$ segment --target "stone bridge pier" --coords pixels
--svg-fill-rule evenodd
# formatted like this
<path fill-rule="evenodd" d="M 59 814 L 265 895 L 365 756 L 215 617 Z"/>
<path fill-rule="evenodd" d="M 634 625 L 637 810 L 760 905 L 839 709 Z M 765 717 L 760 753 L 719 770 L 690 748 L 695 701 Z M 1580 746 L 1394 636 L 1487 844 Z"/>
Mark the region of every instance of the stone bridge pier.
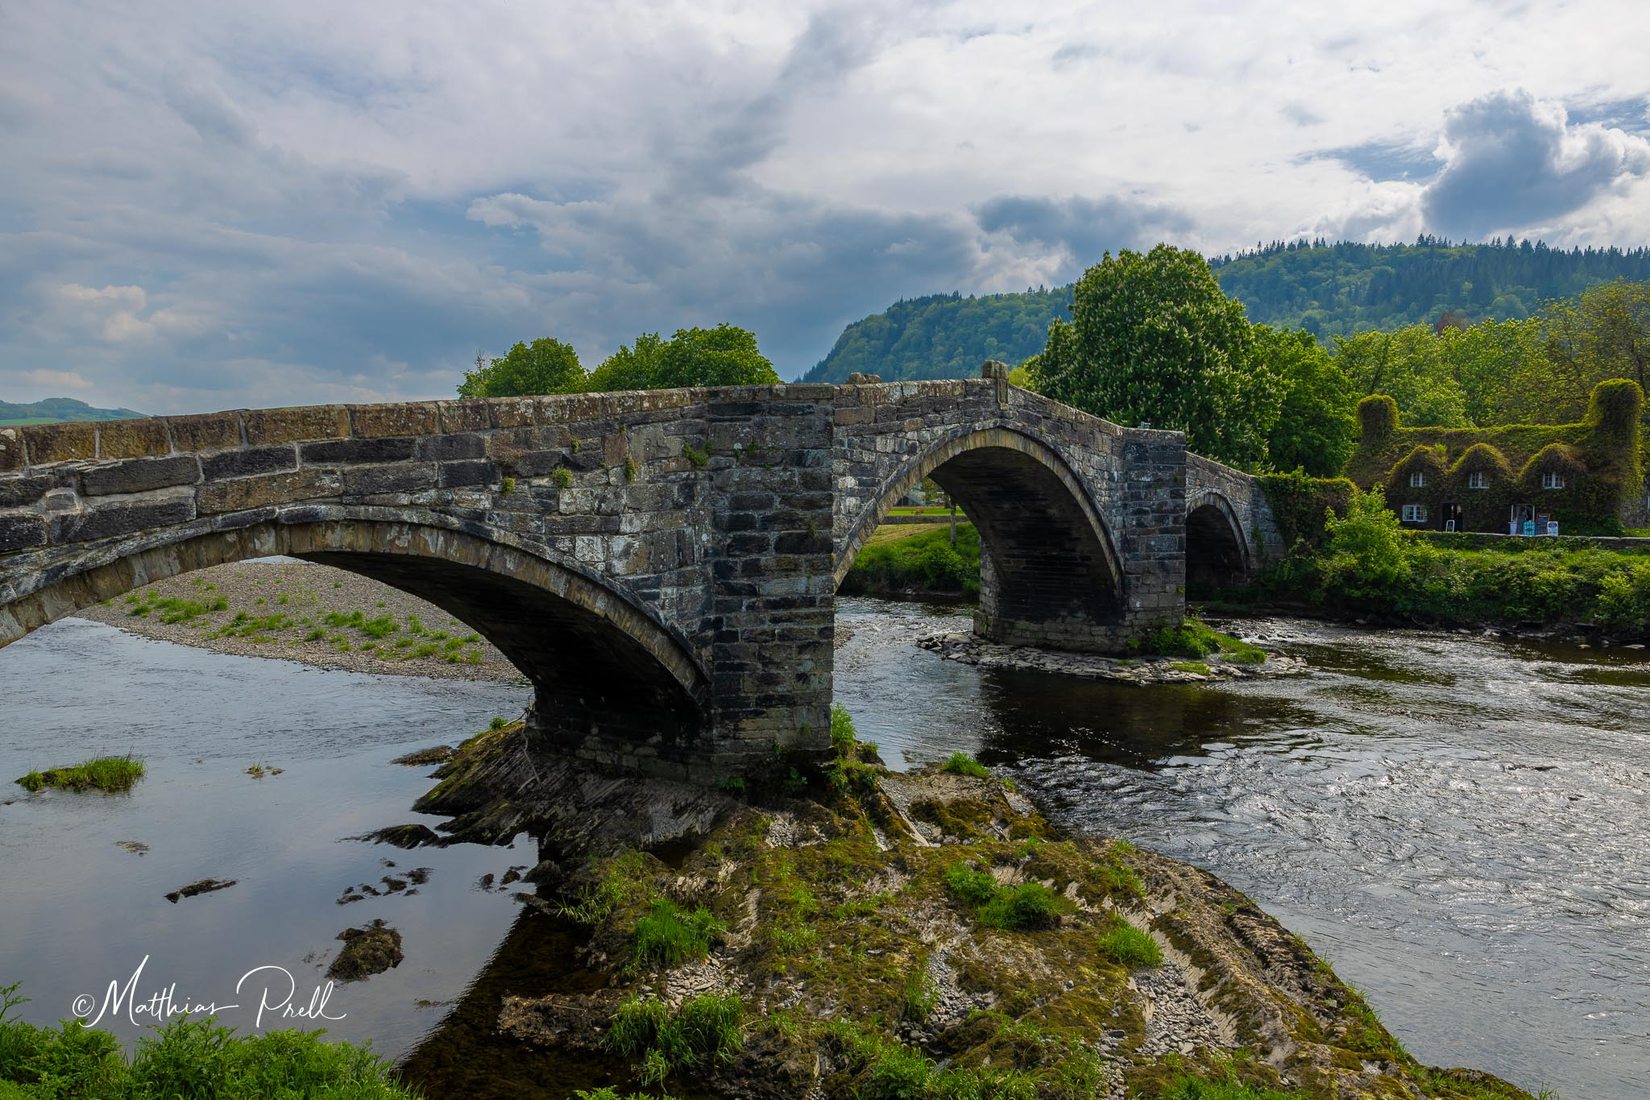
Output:
<path fill-rule="evenodd" d="M 702 779 L 767 770 L 779 749 L 821 754 L 828 749 L 836 588 L 869 534 L 905 492 L 930 475 L 954 495 L 979 530 L 985 552 L 978 630 L 1001 641 L 1107 653 L 1183 615 L 1187 576 L 1241 574 L 1275 547 L 1275 525 L 1252 478 L 1187 453 L 1179 433 L 1120 428 L 1009 385 L 1002 366 L 988 363 L 985 378 L 974 381 L 775 386 L 263 410 L 0 430 L 0 647 L 84 606 L 168 576 L 225 562 L 280 553 L 353 570 L 431 600 L 497 645 L 535 685 L 531 724 L 535 752 L 627 770 Z"/>

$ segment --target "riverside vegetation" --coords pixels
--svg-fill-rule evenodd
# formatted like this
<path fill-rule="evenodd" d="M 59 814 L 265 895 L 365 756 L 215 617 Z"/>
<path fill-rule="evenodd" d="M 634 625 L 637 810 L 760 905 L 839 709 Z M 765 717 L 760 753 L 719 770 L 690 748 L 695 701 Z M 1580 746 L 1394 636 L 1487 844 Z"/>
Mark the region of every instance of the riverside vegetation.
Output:
<path fill-rule="evenodd" d="M 1650 639 L 1650 552 L 1600 548 L 1565 538 L 1512 538 L 1488 540 L 1468 535 L 1425 534 L 1404 530 L 1378 490 L 1366 493 L 1348 487 L 1340 510 L 1326 505 L 1320 533 L 1304 532 L 1289 553 L 1243 587 L 1219 594 L 1220 604 L 1239 607 L 1282 606 L 1328 614 L 1373 616 L 1449 626 L 1480 625 L 1571 629 L 1627 641 Z"/>
<path fill-rule="evenodd" d="M 638 1100 L 672 1096 L 859 1098 L 863 1100 L 1110 1100 L 1306 1100 L 1365 1097 L 1526 1100 L 1529 1094 L 1485 1074 L 1422 1067 L 1385 1031 L 1359 995 L 1247 899 L 1203 873 L 1120 842 L 1064 836 L 1013 789 L 963 754 L 913 775 L 890 774 L 839 707 L 832 717 L 833 755 L 820 766 L 798 761 L 747 781 L 745 796 L 722 798 L 713 823 L 670 843 L 667 859 L 615 840 L 617 830 L 582 831 L 582 856 L 546 838 L 557 860 L 531 875 L 543 884 L 537 904 L 577 931 L 573 978 L 547 992 L 489 1000 L 499 1034 L 527 1048 L 581 1051 L 611 1072 L 573 1095 L 583 1100 Z M 498 798 L 497 779 L 525 749 L 518 724 L 476 735 L 439 771 L 441 799 L 457 805 Z"/>
<path fill-rule="evenodd" d="M 208 1019 L 179 1018 L 139 1041 L 131 1055 L 124 1054 L 117 1039 L 109 1032 L 66 1019 L 55 1028 L 34 1026 L 11 1015 L 26 1000 L 15 985 L 0 987 L 0 1100 L 209 1100 L 257 1097 L 261 1100 L 414 1100 L 416 1094 L 395 1083 L 393 1066 L 365 1048 L 342 1042 L 325 1042 L 320 1032 L 272 1031 L 257 1036 L 240 1036 Z"/>
<path fill-rule="evenodd" d="M 1502 626 L 1577 631 L 1629 642 L 1650 640 L 1650 549 L 1608 549 L 1568 538 L 1488 539 L 1467 534 L 1419 533 L 1404 529 L 1379 492 L 1362 492 L 1349 483 L 1285 475 L 1268 479 L 1274 505 L 1293 549 L 1243 585 L 1201 594 L 1212 609 L 1249 611 L 1275 609 L 1324 615 L 1370 617 L 1443 626 Z M 979 591 L 979 540 L 971 525 L 959 524 L 955 550 L 943 525 L 881 527 L 844 579 L 842 593 L 902 597 L 972 598 Z M 1141 652 L 1198 659 L 1220 650 L 1233 660 L 1235 638 L 1211 644 L 1215 633 L 1191 621 L 1184 631 L 1161 634 L 1142 643 Z"/>

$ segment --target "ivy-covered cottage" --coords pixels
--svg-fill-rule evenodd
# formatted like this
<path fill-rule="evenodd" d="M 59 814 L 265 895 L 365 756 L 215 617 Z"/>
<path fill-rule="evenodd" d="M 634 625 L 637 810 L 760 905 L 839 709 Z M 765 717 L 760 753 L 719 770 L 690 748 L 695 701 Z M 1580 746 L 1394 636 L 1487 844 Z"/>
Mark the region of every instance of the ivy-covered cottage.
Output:
<path fill-rule="evenodd" d="M 1360 442 L 1347 466 L 1347 476 L 1364 490 L 1382 487 L 1386 501 L 1407 525 L 1428 529 L 1543 534 L 1552 521 L 1566 534 L 1618 533 L 1622 527 L 1641 527 L 1650 522 L 1641 423 L 1645 395 L 1634 381 L 1620 379 L 1602 382 L 1594 390 L 1583 422 L 1559 425 L 1515 425 L 1476 429 L 1400 426 L 1397 404 L 1388 396 L 1369 396 L 1359 404 Z"/>

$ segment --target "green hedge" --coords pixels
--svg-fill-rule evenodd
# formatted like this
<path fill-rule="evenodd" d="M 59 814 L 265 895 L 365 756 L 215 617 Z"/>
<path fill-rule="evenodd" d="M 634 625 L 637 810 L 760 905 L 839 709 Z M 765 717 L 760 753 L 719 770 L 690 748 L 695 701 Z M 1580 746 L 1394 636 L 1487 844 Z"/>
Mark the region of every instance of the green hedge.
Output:
<path fill-rule="evenodd" d="M 1315 546 L 1323 538 L 1326 513 L 1331 510 L 1342 515 L 1355 490 L 1353 483 L 1347 478 L 1315 478 L 1300 472 L 1284 474 L 1261 475 L 1260 481 L 1277 523 L 1285 546 L 1292 546 L 1302 540 Z"/>

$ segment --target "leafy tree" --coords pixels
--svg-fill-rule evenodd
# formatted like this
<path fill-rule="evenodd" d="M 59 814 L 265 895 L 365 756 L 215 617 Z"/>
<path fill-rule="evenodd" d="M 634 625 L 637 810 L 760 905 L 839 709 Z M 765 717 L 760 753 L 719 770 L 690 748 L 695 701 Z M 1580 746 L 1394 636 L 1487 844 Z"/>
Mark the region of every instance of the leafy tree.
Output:
<path fill-rule="evenodd" d="M 1367 331 L 1348 337 L 1336 337 L 1335 360 L 1360 396 L 1385 393 L 1396 401 L 1405 425 L 1459 427 L 1468 425 L 1464 395 L 1443 354 L 1443 343 L 1428 325 L 1415 325 L 1390 333 Z"/>
<path fill-rule="evenodd" d="M 670 340 L 662 340 L 657 333 L 640 335 L 631 346 L 621 348 L 591 372 L 588 389 L 598 392 L 621 390 L 778 383 L 780 379 L 768 359 L 759 352 L 754 334 L 745 329 L 723 323 L 712 329 L 693 328 L 677 330 Z"/>
<path fill-rule="evenodd" d="M 622 346 L 591 372 L 587 388 L 593 392 L 605 392 L 657 388 L 661 373 L 660 360 L 665 343 L 657 333 L 643 333 L 629 346 Z"/>
<path fill-rule="evenodd" d="M 1267 437 L 1279 414 L 1283 388 L 1270 364 L 1254 355 L 1254 338 L 1241 305 L 1224 294 L 1201 255 L 1160 244 L 1145 255 L 1127 249 L 1089 269 L 1074 287 L 1073 322 L 1054 321 L 1034 372 L 1035 387 L 1048 396 L 1106 418 L 1133 425 L 1149 422 L 1153 427 L 1183 430 L 1192 451 L 1249 468 L 1265 464 Z"/>
<path fill-rule="evenodd" d="M 1554 413 L 1551 372 L 1544 352 L 1540 322 L 1534 319 L 1486 321 L 1465 328 L 1440 330 L 1441 356 L 1460 387 L 1467 420 L 1478 426 L 1550 420 Z"/>
<path fill-rule="evenodd" d="M 475 369 L 466 373 L 457 389 L 461 397 L 480 398 L 578 392 L 584 388 L 586 377 L 575 351 L 570 345 L 551 338 L 540 338 L 527 345 L 517 342 L 504 357 L 489 360 L 478 354 Z"/>
<path fill-rule="evenodd" d="M 1355 411 L 1356 395 L 1345 373 L 1308 331 L 1299 329 L 1285 332 L 1260 325 L 1253 326 L 1257 356 L 1268 362 L 1281 378 L 1283 392 L 1281 412 L 1266 442 L 1271 466 L 1281 470 L 1300 470 L 1317 477 L 1337 477 L 1355 448 L 1358 426 Z"/>

